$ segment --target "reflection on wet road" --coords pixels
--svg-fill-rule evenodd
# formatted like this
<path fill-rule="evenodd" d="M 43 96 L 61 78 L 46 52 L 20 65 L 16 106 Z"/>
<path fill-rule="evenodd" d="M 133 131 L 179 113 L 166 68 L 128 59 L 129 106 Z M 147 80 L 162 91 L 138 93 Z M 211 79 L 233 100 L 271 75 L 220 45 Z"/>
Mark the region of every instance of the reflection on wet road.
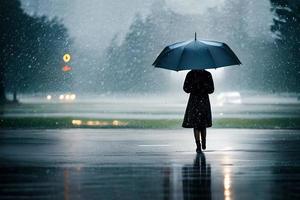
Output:
<path fill-rule="evenodd" d="M 195 159 L 193 165 L 186 165 L 182 168 L 183 180 L 183 193 L 184 199 L 190 200 L 191 199 L 207 199 L 207 200 L 211 199 L 211 172 L 210 165 L 206 163 L 206 159 L 204 154 L 198 154 Z"/>
<path fill-rule="evenodd" d="M 222 199 L 226 200 L 241 199 L 300 199 L 300 132 L 296 130 L 257 130 L 227 129 L 210 129 L 208 137 L 208 151 L 198 155 L 194 153 L 195 148 L 190 130 L 139 130 L 135 129 L 117 130 L 103 129 L 99 130 L 78 129 L 74 130 L 0 130 L 0 199 L 127 199 Z"/>

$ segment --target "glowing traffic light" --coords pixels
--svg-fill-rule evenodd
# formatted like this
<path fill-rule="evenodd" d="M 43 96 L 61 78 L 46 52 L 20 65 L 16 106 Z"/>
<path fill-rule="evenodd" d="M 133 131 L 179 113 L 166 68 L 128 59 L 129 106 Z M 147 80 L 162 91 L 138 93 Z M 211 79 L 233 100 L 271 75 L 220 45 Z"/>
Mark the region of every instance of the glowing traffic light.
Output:
<path fill-rule="evenodd" d="M 71 61 L 71 55 L 67 53 L 65 55 L 64 53 L 63 60 L 65 63 L 66 64 Z M 72 69 L 73 68 L 67 65 L 65 65 L 62 69 L 62 71 L 67 72 L 71 71 Z"/>
<path fill-rule="evenodd" d="M 69 54 L 65 54 L 63 57 L 64 62 L 67 63 L 71 61 L 71 55 Z"/>
<path fill-rule="evenodd" d="M 72 67 L 66 65 L 61 69 L 65 72 L 67 72 L 72 70 Z"/>

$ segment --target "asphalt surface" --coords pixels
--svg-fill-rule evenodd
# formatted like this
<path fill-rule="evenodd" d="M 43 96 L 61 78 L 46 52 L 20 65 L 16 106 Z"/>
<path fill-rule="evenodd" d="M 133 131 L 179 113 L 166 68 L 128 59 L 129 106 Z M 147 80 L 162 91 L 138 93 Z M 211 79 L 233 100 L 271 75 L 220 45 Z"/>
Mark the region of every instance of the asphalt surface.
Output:
<path fill-rule="evenodd" d="M 118 129 L 62 129 L 60 130 L 0 130 L 0 199 L 224 199 L 228 200 L 237 199 L 300 199 L 300 130 L 209 129 L 207 149 L 203 154 L 196 155 L 191 129 L 162 130 Z"/>

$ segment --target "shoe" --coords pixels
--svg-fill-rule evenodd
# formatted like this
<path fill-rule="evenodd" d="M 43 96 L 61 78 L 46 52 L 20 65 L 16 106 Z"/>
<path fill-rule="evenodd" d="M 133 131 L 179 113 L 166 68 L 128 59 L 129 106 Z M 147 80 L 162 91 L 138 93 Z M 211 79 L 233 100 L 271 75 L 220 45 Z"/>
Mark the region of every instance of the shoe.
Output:
<path fill-rule="evenodd" d="M 196 151 L 197 153 L 201 153 L 202 152 L 201 145 L 200 141 L 196 141 L 196 145 L 197 145 Z"/>
<path fill-rule="evenodd" d="M 196 151 L 198 153 L 202 153 L 202 152 L 201 148 L 198 148 L 197 146 Z"/>
<path fill-rule="evenodd" d="M 202 142 L 202 149 L 205 150 L 206 148 L 206 140 L 205 138 Z"/>

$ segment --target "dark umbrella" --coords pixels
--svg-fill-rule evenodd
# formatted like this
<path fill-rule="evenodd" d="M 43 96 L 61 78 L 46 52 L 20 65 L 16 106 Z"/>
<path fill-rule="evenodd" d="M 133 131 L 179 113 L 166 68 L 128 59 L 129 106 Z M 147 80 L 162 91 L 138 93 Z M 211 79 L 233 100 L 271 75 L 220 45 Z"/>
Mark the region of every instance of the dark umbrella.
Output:
<path fill-rule="evenodd" d="M 155 67 L 168 69 L 178 71 L 182 70 L 201 69 L 207 69 L 216 68 L 233 65 L 240 65 L 241 63 L 239 59 L 227 44 L 220 42 L 200 40 L 197 40 L 195 32 L 195 39 L 183 42 L 176 43 L 168 46 L 162 51 L 153 64 Z"/>

